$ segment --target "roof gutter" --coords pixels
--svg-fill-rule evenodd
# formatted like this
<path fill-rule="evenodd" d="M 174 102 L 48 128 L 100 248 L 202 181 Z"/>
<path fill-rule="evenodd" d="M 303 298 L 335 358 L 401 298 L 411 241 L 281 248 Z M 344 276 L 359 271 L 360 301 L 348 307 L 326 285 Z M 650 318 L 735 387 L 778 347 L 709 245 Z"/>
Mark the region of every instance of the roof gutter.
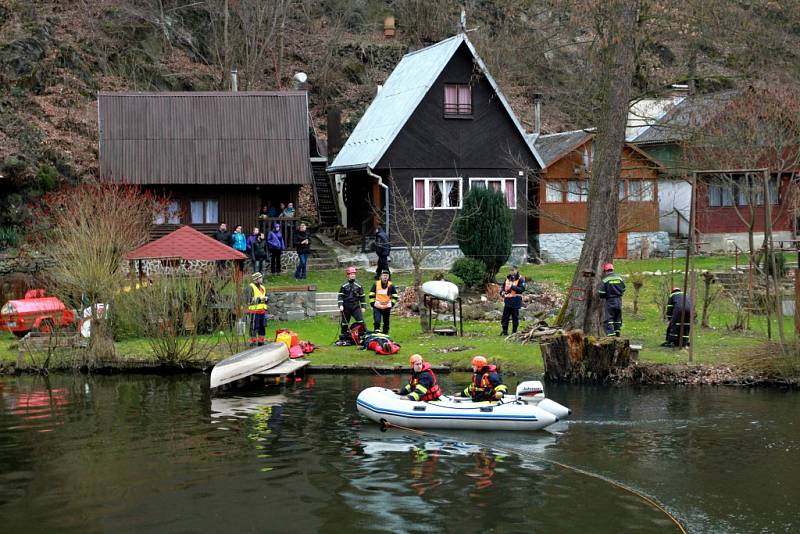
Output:
<path fill-rule="evenodd" d="M 383 183 L 383 180 L 381 176 L 373 172 L 369 166 L 366 166 L 366 173 L 377 180 L 379 186 L 383 188 L 385 193 L 384 195 L 385 203 L 385 226 L 384 228 L 388 236 L 390 232 L 389 225 L 390 220 L 389 207 L 389 196 L 388 185 Z"/>

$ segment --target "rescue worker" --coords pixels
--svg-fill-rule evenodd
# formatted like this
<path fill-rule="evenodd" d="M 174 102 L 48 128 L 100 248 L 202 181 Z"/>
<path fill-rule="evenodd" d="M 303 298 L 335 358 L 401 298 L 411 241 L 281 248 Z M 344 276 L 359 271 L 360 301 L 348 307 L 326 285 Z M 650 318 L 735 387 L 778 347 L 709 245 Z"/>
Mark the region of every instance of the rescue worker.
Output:
<path fill-rule="evenodd" d="M 375 279 L 379 279 L 383 271 L 389 271 L 389 259 L 391 248 L 387 234 L 379 225 L 375 230 L 375 236 L 374 247 L 377 258 L 377 265 Z"/>
<path fill-rule="evenodd" d="M 606 335 L 619 337 L 621 335 L 622 319 L 622 299 L 625 289 L 625 285 L 621 276 L 613 272 L 614 267 L 610 262 L 603 265 L 603 274 L 602 283 L 599 293 L 599 297 L 605 300 L 605 323 Z"/>
<path fill-rule="evenodd" d="M 374 331 L 378 331 L 383 325 L 382 334 L 388 334 L 390 325 L 390 313 L 392 308 L 397 304 L 398 298 L 398 294 L 395 286 L 389 279 L 389 270 L 382 270 L 379 280 L 375 281 L 370 290 L 369 297 L 369 303 L 373 310 L 373 319 Z"/>
<path fill-rule="evenodd" d="M 348 334 L 350 319 L 355 317 L 355 324 L 364 324 L 362 309 L 364 305 L 365 297 L 364 291 L 361 285 L 356 282 L 356 267 L 350 266 L 346 270 L 347 281 L 340 288 L 337 301 L 340 312 L 342 316 L 341 333 L 345 335 Z"/>
<path fill-rule="evenodd" d="M 428 401 L 437 400 L 442 394 L 435 375 L 429 363 L 424 361 L 421 355 L 417 354 L 413 354 L 410 358 L 411 370 L 411 376 L 409 382 L 397 393 L 400 395 L 406 395 L 409 400 L 418 401 Z"/>
<path fill-rule="evenodd" d="M 669 347 L 689 347 L 690 332 L 693 312 L 693 305 L 690 298 L 678 286 L 673 288 L 667 303 L 666 312 L 668 323 L 666 334 L 666 339 L 662 346 Z"/>
<path fill-rule="evenodd" d="M 501 322 L 501 336 L 507 336 L 509 320 L 512 320 L 512 333 L 516 333 L 519 325 L 519 311 L 522 305 L 522 299 L 521 295 L 525 290 L 526 279 L 519 274 L 517 265 L 512 265 L 501 290 L 501 295 L 504 300 L 504 307 Z"/>
<path fill-rule="evenodd" d="M 471 397 L 474 402 L 498 400 L 502 399 L 503 395 L 507 393 L 507 387 L 502 383 L 502 379 L 497 370 L 495 365 L 489 365 L 487 359 L 482 356 L 475 356 L 471 361 L 473 372 L 472 381 L 460 394 L 464 397 Z"/>
<path fill-rule="evenodd" d="M 250 318 L 250 346 L 261 346 L 265 344 L 266 321 L 266 316 L 268 297 L 266 293 L 266 289 L 263 283 L 263 275 L 259 272 L 252 273 L 252 281 L 246 289 L 245 294 L 246 301 L 248 305 L 247 313 Z"/>

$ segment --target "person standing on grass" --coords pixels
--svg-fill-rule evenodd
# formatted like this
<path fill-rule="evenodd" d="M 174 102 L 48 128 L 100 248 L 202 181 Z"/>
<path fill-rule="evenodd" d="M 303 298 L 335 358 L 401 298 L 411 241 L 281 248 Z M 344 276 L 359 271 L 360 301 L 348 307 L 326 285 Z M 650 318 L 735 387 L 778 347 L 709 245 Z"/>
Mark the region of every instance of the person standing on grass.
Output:
<path fill-rule="evenodd" d="M 275 223 L 267 238 L 268 248 L 270 255 L 270 270 L 272 274 L 280 274 L 281 270 L 281 257 L 282 251 L 286 248 L 280 225 Z"/>
<path fill-rule="evenodd" d="M 374 327 L 373 331 L 378 331 L 383 325 L 382 334 L 389 334 L 390 320 L 390 314 L 393 307 L 397 304 L 398 298 L 397 290 L 393 283 L 389 280 L 389 270 L 384 270 L 381 274 L 380 279 L 373 283 L 369 295 L 369 302 L 373 309 L 373 323 Z"/>
<path fill-rule="evenodd" d="M 526 286 L 526 281 L 524 277 L 520 275 L 517 265 L 512 265 L 510 272 L 507 276 L 501 290 L 501 295 L 504 300 L 504 305 L 503 314 L 501 320 L 501 326 L 502 330 L 500 335 L 507 336 L 509 320 L 512 322 L 512 334 L 517 332 L 519 321 L 519 311 L 522 305 L 522 294 L 525 290 Z"/>
<path fill-rule="evenodd" d="M 293 239 L 298 256 L 298 264 L 294 276 L 296 280 L 307 279 L 307 264 L 308 256 L 310 253 L 310 236 L 307 231 L 307 227 L 305 223 L 301 223 L 297 232 L 295 232 Z"/>
<path fill-rule="evenodd" d="M 266 316 L 268 297 L 266 293 L 266 289 L 263 283 L 263 276 L 259 271 L 252 274 L 252 281 L 247 287 L 245 291 L 245 299 L 248 304 L 247 313 L 250 318 L 250 346 L 261 346 L 265 344 L 266 321 Z"/>
<path fill-rule="evenodd" d="M 364 324 L 362 309 L 364 304 L 365 296 L 363 288 L 356 280 L 356 267 L 350 266 L 346 270 L 347 281 L 341 286 L 338 295 L 337 302 L 339 310 L 342 316 L 341 329 L 341 334 L 347 334 L 349 330 L 349 323 L 351 318 L 355 318 L 355 324 Z"/>
<path fill-rule="evenodd" d="M 668 300 L 666 311 L 668 323 L 666 334 L 666 339 L 662 346 L 669 347 L 688 347 L 690 343 L 690 331 L 692 322 L 693 306 L 691 299 L 678 287 L 674 287 Z"/>
<path fill-rule="evenodd" d="M 258 236 L 257 240 L 253 244 L 251 250 L 251 257 L 254 267 L 254 272 L 263 273 L 269 258 L 269 253 L 265 234 L 262 231 Z"/>
<path fill-rule="evenodd" d="M 606 263 L 603 267 L 603 274 L 602 283 L 599 293 L 599 297 L 605 300 L 605 323 L 606 335 L 618 337 L 621 335 L 622 319 L 622 297 L 625 291 L 625 285 L 621 276 L 613 272 L 614 268 L 612 263 Z"/>

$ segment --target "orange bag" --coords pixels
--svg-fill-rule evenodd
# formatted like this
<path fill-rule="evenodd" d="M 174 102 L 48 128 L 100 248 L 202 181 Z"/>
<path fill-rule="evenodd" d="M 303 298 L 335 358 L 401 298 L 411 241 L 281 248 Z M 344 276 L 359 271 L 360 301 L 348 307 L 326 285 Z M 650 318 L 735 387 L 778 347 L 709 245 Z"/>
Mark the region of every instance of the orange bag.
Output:
<path fill-rule="evenodd" d="M 276 331 L 276 336 L 275 341 L 279 343 L 284 343 L 290 349 L 295 346 L 299 345 L 299 339 L 297 334 L 287 329 L 280 329 Z"/>

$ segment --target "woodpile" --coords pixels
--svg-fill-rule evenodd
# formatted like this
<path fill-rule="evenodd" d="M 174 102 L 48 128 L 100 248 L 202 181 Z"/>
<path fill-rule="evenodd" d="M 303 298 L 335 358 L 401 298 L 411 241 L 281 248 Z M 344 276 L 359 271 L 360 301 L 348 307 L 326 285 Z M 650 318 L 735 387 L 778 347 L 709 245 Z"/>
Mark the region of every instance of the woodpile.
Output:
<path fill-rule="evenodd" d="M 521 330 L 516 333 L 509 336 L 508 340 L 524 344 L 532 342 L 537 342 L 543 337 L 552 335 L 564 332 L 560 329 L 551 327 L 542 318 L 544 314 L 542 312 L 539 317 L 530 322 Z"/>

